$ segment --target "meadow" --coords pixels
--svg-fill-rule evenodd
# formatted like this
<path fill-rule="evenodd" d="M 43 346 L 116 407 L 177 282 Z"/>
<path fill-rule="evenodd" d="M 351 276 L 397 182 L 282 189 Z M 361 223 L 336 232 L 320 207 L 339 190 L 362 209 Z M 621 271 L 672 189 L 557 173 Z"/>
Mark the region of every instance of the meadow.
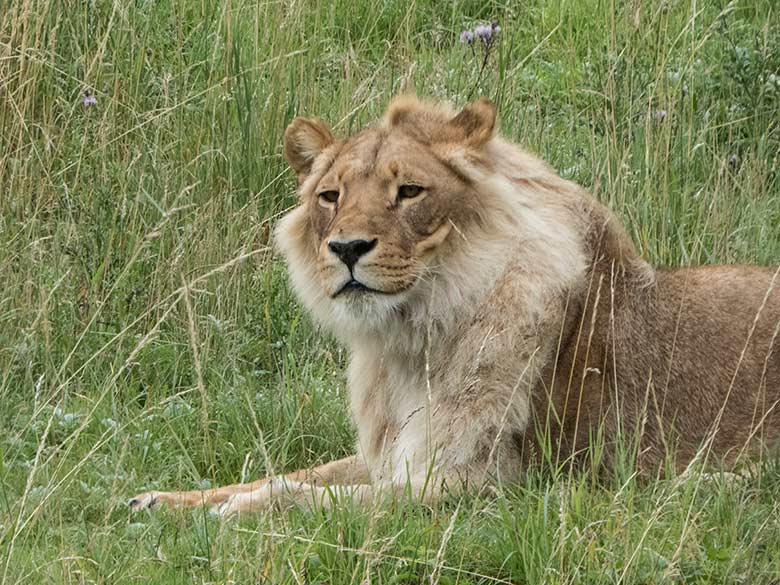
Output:
<path fill-rule="evenodd" d="M 403 499 L 369 510 L 345 503 L 333 510 L 275 512 L 222 523 L 202 509 L 130 515 L 126 499 L 145 489 L 190 489 L 252 479 L 319 463 L 351 453 L 354 437 L 345 405 L 343 348 L 313 325 L 292 294 L 271 237 L 276 219 L 295 204 L 295 178 L 280 155 L 284 127 L 297 114 L 320 116 L 343 136 L 379 117 L 391 97 L 406 87 L 460 105 L 483 94 L 498 103 L 501 131 L 609 204 L 622 218 L 643 255 L 655 264 L 780 263 L 780 9 L 774 0 L 529 0 L 519 3 L 502 0 L 333 0 L 127 0 L 0 0 L 0 583 L 460 583 L 770 584 L 780 582 L 780 463 L 768 460 L 738 482 L 669 479 L 639 482 L 628 464 L 605 477 L 592 470 L 529 469 L 522 485 L 502 486 L 497 497 L 454 497 L 432 509 Z M 494 19 L 502 29 L 486 57 L 482 46 L 460 43 L 461 31 Z"/>

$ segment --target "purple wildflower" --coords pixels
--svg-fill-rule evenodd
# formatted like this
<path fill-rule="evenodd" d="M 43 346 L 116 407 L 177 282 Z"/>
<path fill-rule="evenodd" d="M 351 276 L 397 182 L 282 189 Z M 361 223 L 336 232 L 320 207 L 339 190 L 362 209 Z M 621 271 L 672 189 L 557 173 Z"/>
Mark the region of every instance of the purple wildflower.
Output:
<path fill-rule="evenodd" d="M 479 38 L 488 48 L 496 41 L 497 37 L 501 30 L 501 28 L 496 20 L 492 20 L 490 24 L 485 24 L 476 26 L 473 31 L 475 38 Z"/>
<path fill-rule="evenodd" d="M 82 99 L 83 105 L 86 107 L 96 106 L 98 102 L 97 101 L 96 97 L 92 94 L 90 90 L 85 90 Z"/>
<path fill-rule="evenodd" d="M 667 118 L 667 114 L 666 110 L 660 110 L 656 112 L 654 116 L 656 120 L 660 122 L 664 122 Z"/>
<path fill-rule="evenodd" d="M 487 43 L 491 41 L 493 36 L 493 28 L 488 25 L 479 25 L 475 27 L 474 32 L 475 36 L 480 39 L 484 42 Z"/>
<path fill-rule="evenodd" d="M 480 59 L 481 63 L 478 70 L 476 78 L 469 96 L 470 99 L 475 90 L 479 88 L 484 73 L 489 63 L 492 52 L 498 42 L 498 36 L 501 30 L 497 20 L 494 19 L 488 23 L 476 25 L 473 29 L 461 31 L 460 40 L 462 44 L 468 44 L 474 57 Z M 474 47 L 478 38 L 482 46 L 480 52 Z M 478 52 L 482 54 L 478 58 L 477 54 Z"/>

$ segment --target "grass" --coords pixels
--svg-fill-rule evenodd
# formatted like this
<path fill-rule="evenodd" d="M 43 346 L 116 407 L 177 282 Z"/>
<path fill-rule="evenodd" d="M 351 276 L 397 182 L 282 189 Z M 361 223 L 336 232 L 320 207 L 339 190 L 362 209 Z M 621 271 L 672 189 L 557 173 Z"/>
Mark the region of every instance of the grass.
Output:
<path fill-rule="evenodd" d="M 469 95 L 487 95 L 499 104 L 502 130 L 617 210 L 645 256 L 656 264 L 780 263 L 780 14 L 774 0 L 638 2 L 531 0 L 523 3 L 465 0 L 290 2 L 168 0 L 120 2 L 0 1 L 0 577 L 3 583 L 224 583 L 778 583 L 780 575 L 780 466 L 771 464 L 743 482 L 638 482 L 627 469 L 600 481 L 589 474 L 530 472 L 521 486 L 508 486 L 496 500 L 472 496 L 429 509 L 403 500 L 372 511 L 346 505 L 330 512 L 270 514 L 222 525 L 201 510 L 131 517 L 123 502 L 136 491 L 216 485 L 314 464 L 350 453 L 353 435 L 344 403 L 344 350 L 311 324 L 294 299 L 269 239 L 275 219 L 294 203 L 294 179 L 280 156 L 283 127 L 298 113 L 321 116 L 343 135 L 380 116 L 390 97 L 411 81 L 419 93 L 464 103 Z M 456 41 L 462 28 L 496 17 L 502 25 L 501 39 L 480 76 L 481 57 Z M 87 88 L 97 97 L 96 107 L 82 105 Z"/>

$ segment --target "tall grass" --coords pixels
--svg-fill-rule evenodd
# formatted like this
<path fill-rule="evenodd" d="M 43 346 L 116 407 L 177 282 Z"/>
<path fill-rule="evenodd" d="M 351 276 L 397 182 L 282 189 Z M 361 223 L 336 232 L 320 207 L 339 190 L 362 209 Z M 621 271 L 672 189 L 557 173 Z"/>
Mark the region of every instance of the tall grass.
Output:
<path fill-rule="evenodd" d="M 780 263 L 780 12 L 773 0 L 644 2 L 548 1 L 276 2 L 0 0 L 0 429 L 0 576 L 7 583 L 70 582 L 125 583 L 148 577 L 151 582 L 388 583 L 769 583 L 780 579 L 780 471 L 772 465 L 745 482 L 637 482 L 627 470 L 606 483 L 571 474 L 528 473 L 526 481 L 494 499 L 464 498 L 431 510 L 402 501 L 378 511 L 347 506 L 328 512 L 274 514 L 222 526 L 201 511 L 130 517 L 123 501 L 137 491 L 233 482 L 321 462 L 350 452 L 353 437 L 343 400 L 344 350 L 313 327 L 293 298 L 269 238 L 275 219 L 294 203 L 294 180 L 279 155 L 284 126 L 297 114 L 320 115 L 343 136 L 379 116 L 390 97 L 411 83 L 420 94 L 462 103 L 468 95 L 487 95 L 499 103 L 502 131 L 608 202 L 622 217 L 644 255 L 655 263 L 677 265 L 723 262 Z M 481 78 L 479 57 L 457 41 L 461 28 L 496 17 L 502 25 L 501 38 Z M 83 104 L 87 89 L 98 105 Z"/>

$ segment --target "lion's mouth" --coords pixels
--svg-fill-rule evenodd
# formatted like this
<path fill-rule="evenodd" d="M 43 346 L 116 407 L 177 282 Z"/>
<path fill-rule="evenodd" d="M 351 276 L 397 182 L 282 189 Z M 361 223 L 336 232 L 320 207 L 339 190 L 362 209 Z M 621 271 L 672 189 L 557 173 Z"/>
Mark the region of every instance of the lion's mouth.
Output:
<path fill-rule="evenodd" d="M 359 292 L 372 293 L 376 293 L 383 294 L 383 291 L 371 288 L 353 278 L 352 278 L 339 289 L 332 297 L 335 298 L 345 293 Z"/>

